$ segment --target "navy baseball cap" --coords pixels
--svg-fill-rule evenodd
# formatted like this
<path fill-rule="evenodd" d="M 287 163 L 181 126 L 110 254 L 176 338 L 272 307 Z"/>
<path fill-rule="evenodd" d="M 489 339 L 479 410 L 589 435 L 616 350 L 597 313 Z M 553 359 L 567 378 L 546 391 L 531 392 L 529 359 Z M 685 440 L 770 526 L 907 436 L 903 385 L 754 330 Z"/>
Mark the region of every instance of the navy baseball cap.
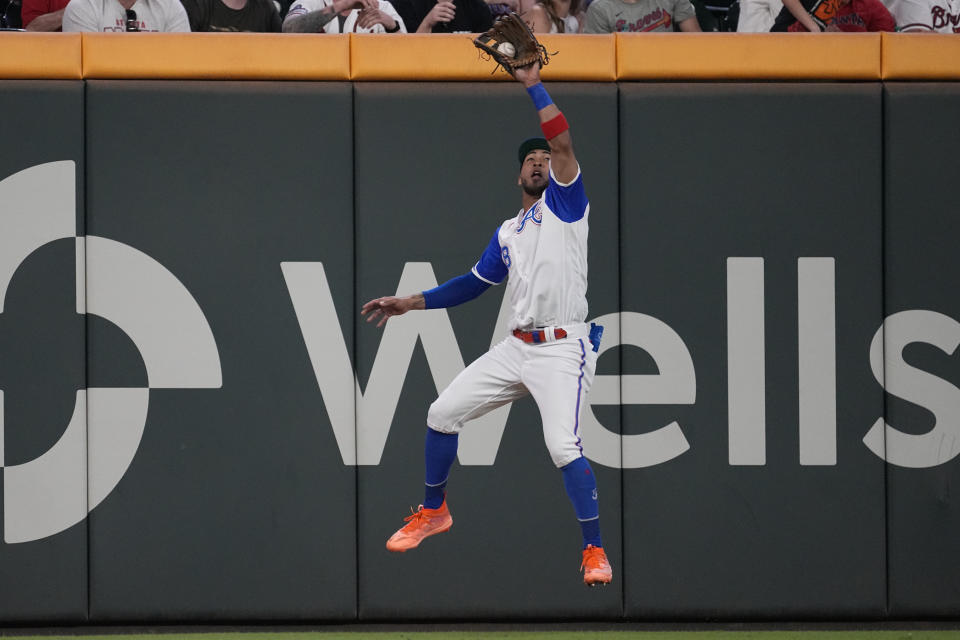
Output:
<path fill-rule="evenodd" d="M 524 141 L 520 146 L 518 150 L 518 159 L 520 164 L 522 165 L 526 157 L 531 151 L 538 150 L 543 150 L 549 152 L 551 149 L 546 139 L 542 138 L 531 138 Z"/>

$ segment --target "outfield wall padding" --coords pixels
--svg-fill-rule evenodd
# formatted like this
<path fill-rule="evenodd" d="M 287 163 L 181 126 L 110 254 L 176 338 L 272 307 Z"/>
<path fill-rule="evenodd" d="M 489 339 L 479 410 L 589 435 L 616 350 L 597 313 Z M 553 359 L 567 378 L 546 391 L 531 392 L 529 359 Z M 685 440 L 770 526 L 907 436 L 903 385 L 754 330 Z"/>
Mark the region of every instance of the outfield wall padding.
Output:
<path fill-rule="evenodd" d="M 331 35 L 327 34 L 145 33 L 133 38 L 101 33 L 66 34 L 6 33 L 0 39 L 0 79 L 191 79 L 421 81 L 508 81 L 510 76 L 496 68 L 470 45 L 471 34 L 410 34 L 384 39 L 375 34 Z M 552 58 L 542 75 L 546 81 L 681 80 L 780 80 L 795 81 L 960 80 L 960 65 L 955 64 L 960 43 L 948 34 L 882 33 L 834 34 L 620 33 L 612 34 L 542 34 L 542 41 Z"/>
<path fill-rule="evenodd" d="M 960 507 L 951 489 L 960 481 L 960 465 L 955 457 L 960 449 L 960 434 L 956 411 L 960 406 L 960 359 L 955 347 L 960 339 L 960 303 L 954 294 L 956 255 L 953 240 L 960 226 L 952 193 L 954 180 L 949 163 L 960 140 L 956 128 L 942 125 L 960 103 L 960 86 L 928 83 L 889 83 L 884 88 L 885 106 L 885 315 L 900 319 L 895 334 L 889 331 L 885 341 L 885 372 L 892 385 L 886 399 L 886 422 L 897 432 L 895 441 L 887 437 L 887 451 L 901 463 L 887 466 L 890 613 L 903 617 L 955 616 L 960 594 L 956 568 L 960 563 L 960 549 L 956 535 L 960 522 Z M 922 396 L 942 398 L 934 413 Z M 915 342 L 904 346 L 904 336 L 913 335 Z M 923 380 L 921 372 L 928 372 L 937 378 Z M 923 464 L 917 469 L 903 464 Z"/>
<path fill-rule="evenodd" d="M 129 337 L 112 324 L 100 323 L 89 335 L 92 386 L 150 388 L 148 423 L 137 453 L 121 484 L 90 519 L 91 618 L 105 620 L 353 619 L 356 614 L 356 468 L 343 463 L 294 311 L 282 263 L 322 262 L 333 302 L 345 319 L 354 302 L 352 133 L 349 127 L 321 127 L 318 123 L 351 121 L 352 89 L 348 84 L 115 82 L 98 80 L 87 87 L 88 164 L 89 233 L 136 248 L 164 266 L 187 288 L 211 326 L 222 373 L 222 386 L 186 379 L 159 386 Z M 352 352 L 352 323 L 342 322 L 346 351 Z M 275 127 L 280 118 L 304 124 L 298 127 Z M 96 281 L 89 283 L 91 296 L 101 294 Z"/>
<path fill-rule="evenodd" d="M 881 33 L 847 34 L 823 34 L 823 38 L 783 38 L 782 34 L 764 33 L 710 33 L 688 34 L 676 39 L 671 33 L 649 33 L 638 37 L 620 32 L 617 36 L 617 79 L 622 80 L 806 80 L 872 80 L 880 77 L 882 61 L 881 54 Z"/>
<path fill-rule="evenodd" d="M 5 531 L 27 531 L 27 518 L 50 512 L 66 522 L 62 531 L 35 525 L 33 538 L 0 544 L 0 622 L 10 623 L 326 622 L 420 620 L 552 620 L 882 619 L 958 616 L 955 534 L 958 510 L 949 489 L 957 474 L 955 337 L 953 224 L 948 155 L 958 142 L 943 125 L 960 107 L 958 88 L 949 83 L 551 82 L 548 88 L 569 119 L 590 202 L 590 319 L 606 325 L 596 380 L 582 415 L 584 450 L 598 478 L 604 541 L 615 570 L 611 588 L 586 591 L 577 574 L 580 535 L 559 474 L 546 454 L 537 406 L 528 398 L 465 429 L 448 488 L 455 527 L 409 554 L 391 555 L 383 543 L 421 499 L 425 412 L 440 388 L 505 334 L 502 286 L 463 307 L 407 314 L 378 329 L 358 314 L 362 304 L 376 296 L 413 293 L 470 270 L 500 222 L 518 212 L 516 145 L 539 131 L 529 99 L 515 85 L 489 82 L 300 82 L 127 80 L 3 81 L 0 220 L 0 248 L 11 277 L 0 322 Z M 10 481 L 16 465 L 45 464 L 74 412 L 78 416 L 73 465 L 53 465 L 29 484 Z M 15 240 L 25 229 L 55 223 L 67 229 L 20 256 Z M 12 178 L 27 170 L 45 177 L 28 189 Z M 910 374 L 887 346 L 903 340 Z M 8 509 L 9 491 L 37 509 Z M 882 418 L 914 439 L 901 437 L 873 425 Z M 897 321 L 884 339 L 884 317 Z"/>
<path fill-rule="evenodd" d="M 0 619 L 9 622 L 83 623 L 87 618 L 88 573 L 86 409 L 78 391 L 86 388 L 85 318 L 76 307 L 83 304 L 83 263 L 77 274 L 78 248 L 75 237 L 84 233 L 84 86 L 80 81 L 1 81 L 0 86 L 0 137 L 3 141 L 0 163 L 0 320 L 0 461 L 2 468 L 3 542 L 0 546 Z M 40 219 L 34 216 L 34 205 L 53 214 Z"/>
<path fill-rule="evenodd" d="M 74 79 L 78 80 L 82 78 L 82 35 L 78 33 L 50 33 L 28 32 L 20 33 L 4 32 L 0 42 L 0 79 Z"/>
<path fill-rule="evenodd" d="M 624 470 L 625 605 L 629 617 L 874 617 L 883 615 L 885 604 L 884 465 L 860 445 L 857 430 L 882 412 L 882 394 L 870 379 L 866 346 L 882 315 L 881 192 L 881 98 L 878 86 L 831 84 L 706 85 L 692 84 L 621 85 L 621 173 L 621 221 L 623 312 L 652 316 L 673 330 L 688 350 L 695 374 L 695 403 L 650 408 L 624 397 L 624 438 L 637 439 L 676 420 L 690 450 L 663 448 L 670 461 L 649 466 L 640 447 Z M 800 380 L 801 357 L 813 350 L 836 364 L 813 365 L 816 376 L 835 375 L 835 384 L 815 390 L 807 374 Z M 664 347 L 657 370 L 664 375 L 682 359 Z M 803 292 L 813 287 L 836 302 L 833 309 Z M 649 364 L 625 362 L 624 375 L 650 372 Z M 744 372 L 738 368 L 756 348 L 764 356 Z M 744 340 L 732 324 L 755 327 L 756 333 Z M 748 409 L 755 406 L 763 417 L 753 420 Z M 821 415 L 807 418 L 814 403 Z M 816 324 L 834 329 L 833 338 Z M 823 428 L 821 439 L 807 437 Z M 833 410 L 836 426 L 827 423 Z"/>
<path fill-rule="evenodd" d="M 347 80 L 350 76 L 350 41 L 348 35 L 331 35 L 322 39 L 302 34 L 244 34 L 239 40 L 223 39 L 224 34 L 210 33 L 148 33 L 135 41 L 108 33 L 83 33 L 83 77 L 90 79 L 156 79 L 269 80 Z"/>

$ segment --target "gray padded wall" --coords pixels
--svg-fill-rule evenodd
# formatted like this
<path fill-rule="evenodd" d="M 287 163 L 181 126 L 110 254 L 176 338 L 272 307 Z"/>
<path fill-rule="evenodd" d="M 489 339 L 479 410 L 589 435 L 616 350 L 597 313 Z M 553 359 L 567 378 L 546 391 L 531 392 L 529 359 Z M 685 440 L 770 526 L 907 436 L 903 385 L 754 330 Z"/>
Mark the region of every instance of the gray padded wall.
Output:
<path fill-rule="evenodd" d="M 623 311 L 654 316 L 680 335 L 695 369 L 695 398 L 671 397 L 666 406 L 635 406 L 624 391 L 624 435 L 629 438 L 677 420 L 690 449 L 663 447 L 661 463 L 624 471 L 625 606 L 628 618 L 823 617 L 881 617 L 885 607 L 884 466 L 859 440 L 882 411 L 882 393 L 869 374 L 868 347 L 881 318 L 881 105 L 878 85 L 623 84 L 620 89 L 622 264 Z M 662 364 L 642 352 L 624 360 L 624 374 L 668 374 L 689 382 L 681 348 L 670 350 L 660 341 Z M 804 353 L 807 405 L 805 437 L 800 438 L 799 353 Z M 829 429 L 831 406 L 836 406 L 836 434 Z M 798 348 L 799 325 L 808 339 Z M 830 361 L 831 344 L 836 344 L 835 366 Z"/>
<path fill-rule="evenodd" d="M 621 614 L 621 579 L 608 589 L 585 592 L 578 573 L 581 536 L 559 472 L 553 467 L 544 445 L 537 407 L 529 397 L 512 406 L 494 464 L 454 465 L 448 489 L 454 524 L 450 532 L 429 540 L 414 551 L 394 556 L 383 548 L 386 540 L 423 498 L 423 451 L 427 408 L 438 394 L 432 376 L 451 377 L 457 372 L 456 359 L 469 363 L 489 349 L 504 289 L 496 286 L 474 301 L 445 313 L 412 314 L 386 332 L 357 320 L 357 362 L 360 387 L 368 394 L 359 413 L 360 457 L 371 456 L 359 469 L 359 562 L 361 619 L 434 618 L 604 618 Z M 370 299 L 396 293 L 406 263 L 430 263 L 438 283 L 467 272 L 474 265 L 501 221 L 519 212 L 517 145 L 525 138 L 540 135 L 535 111 L 520 87 L 488 84 L 356 84 L 357 306 Z M 570 122 L 591 205 L 589 313 L 594 317 L 618 311 L 616 86 L 557 83 L 548 87 Z M 618 575 L 620 568 L 620 471 L 594 464 L 600 488 L 603 535 Z M 376 357 L 380 376 L 403 377 L 411 350 L 412 357 L 395 412 L 391 412 L 385 385 L 370 393 L 369 382 Z M 461 456 L 472 447 L 467 438 L 496 426 L 475 422 L 468 425 L 460 442 Z M 430 365 L 423 349 L 400 334 L 419 329 L 428 333 Z M 600 370 L 617 373 L 616 350 L 600 359 Z M 603 412 L 607 428 L 619 432 L 616 409 Z M 450 325 L 460 352 L 447 348 Z M 389 435 L 375 428 L 389 421 Z M 401 293 L 412 293 L 427 287 L 422 284 Z M 383 441 L 382 458 L 374 455 Z"/>
<path fill-rule="evenodd" d="M 87 613 L 86 420 L 77 392 L 85 387 L 84 315 L 77 313 L 76 234 L 83 232 L 83 86 L 81 82 L 2 81 L 0 87 L 0 281 L 0 463 L 2 467 L 4 534 L 0 549 L 0 621 L 84 622 Z"/>
<path fill-rule="evenodd" d="M 96 620 L 351 619 L 355 614 L 355 469 L 343 463 L 280 263 L 307 265 L 298 273 L 297 300 L 307 310 L 325 302 L 315 266 L 322 263 L 341 322 L 307 326 L 308 335 L 331 340 L 342 327 L 344 358 L 352 349 L 353 265 L 351 88 L 346 84 L 191 82 L 88 82 L 87 107 L 89 234 L 109 239 L 89 247 L 89 298 L 105 308 L 130 284 L 151 294 L 134 300 L 148 318 L 110 317 L 90 324 L 90 386 L 127 389 L 129 395 L 150 386 L 147 422 L 138 451 L 119 485 L 91 515 L 91 618 Z M 122 399 L 91 405 L 91 420 L 109 421 L 111 411 L 128 410 Z M 216 345 L 212 357 L 204 320 Z"/>
<path fill-rule="evenodd" d="M 960 109 L 960 87 L 955 84 L 893 83 L 885 87 L 885 194 L 886 312 L 889 317 L 886 340 L 887 423 L 904 436 L 888 437 L 889 579 L 890 614 L 900 617 L 956 616 L 960 610 L 960 504 L 953 492 L 960 479 L 960 466 L 956 457 L 960 450 L 960 361 L 955 350 L 960 337 L 960 304 L 956 291 L 958 219 L 955 160 L 960 134 L 953 124 Z"/>
<path fill-rule="evenodd" d="M 382 295 L 417 291 L 468 271 L 500 222 L 518 210 L 516 146 L 538 132 L 536 116 L 519 86 L 487 83 L 2 82 L 0 90 L 0 285 L 0 392 L 4 541 L 0 546 L 0 622 L 218 621 L 243 620 L 858 618 L 957 616 L 960 599 L 957 484 L 960 311 L 953 299 L 957 227 L 950 159 L 960 140 L 948 124 L 960 107 L 960 88 L 946 84 L 549 84 L 570 122 L 591 205 L 589 316 L 607 323 L 597 379 L 584 414 L 585 452 L 597 470 L 604 538 L 616 576 L 608 590 L 584 590 L 578 574 L 580 535 L 562 484 L 543 443 L 539 414 L 530 398 L 465 430 L 449 487 L 454 528 L 406 555 L 388 554 L 383 542 L 422 499 L 424 418 L 438 388 L 491 346 L 504 288 L 455 309 L 408 315 L 376 330 L 356 314 L 363 301 Z M 894 430 L 873 427 L 883 414 Z"/>

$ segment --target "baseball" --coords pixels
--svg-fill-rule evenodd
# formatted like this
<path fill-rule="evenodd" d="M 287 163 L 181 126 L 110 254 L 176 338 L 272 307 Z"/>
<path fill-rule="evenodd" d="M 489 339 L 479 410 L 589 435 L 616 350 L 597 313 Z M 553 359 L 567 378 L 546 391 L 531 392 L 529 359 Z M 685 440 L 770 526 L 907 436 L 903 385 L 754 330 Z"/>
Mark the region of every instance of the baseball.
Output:
<path fill-rule="evenodd" d="M 515 57 L 516 51 L 514 45 L 509 42 L 503 42 L 497 47 L 497 51 L 504 55 L 508 57 Z"/>

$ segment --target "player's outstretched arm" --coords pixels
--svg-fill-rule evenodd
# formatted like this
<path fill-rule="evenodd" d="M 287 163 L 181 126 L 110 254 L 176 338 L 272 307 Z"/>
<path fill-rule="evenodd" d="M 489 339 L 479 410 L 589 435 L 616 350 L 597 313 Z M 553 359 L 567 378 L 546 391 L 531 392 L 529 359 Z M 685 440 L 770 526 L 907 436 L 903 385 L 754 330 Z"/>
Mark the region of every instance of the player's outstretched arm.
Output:
<path fill-rule="evenodd" d="M 476 298 L 491 286 L 491 282 L 485 280 L 471 271 L 461 276 L 454 278 L 435 288 L 405 297 L 383 297 L 372 300 L 362 306 L 361 315 L 369 314 L 367 323 L 379 318 L 378 327 L 382 326 L 389 317 L 403 314 L 410 310 L 446 308 L 458 305 Z"/>
<path fill-rule="evenodd" d="M 374 299 L 364 304 L 361 310 L 361 315 L 366 315 L 368 323 L 378 319 L 377 327 L 381 327 L 390 317 L 401 315 L 411 310 L 421 310 L 425 308 L 424 297 L 422 293 L 419 293 L 403 297 L 387 296 Z"/>
<path fill-rule="evenodd" d="M 538 110 L 541 125 L 551 150 L 551 167 L 555 176 L 560 183 L 567 184 L 577 178 L 578 164 L 573 151 L 572 140 L 565 118 L 559 109 L 553 102 L 540 81 L 540 63 L 535 63 L 527 67 L 514 70 L 514 77 L 526 87 Z"/>

